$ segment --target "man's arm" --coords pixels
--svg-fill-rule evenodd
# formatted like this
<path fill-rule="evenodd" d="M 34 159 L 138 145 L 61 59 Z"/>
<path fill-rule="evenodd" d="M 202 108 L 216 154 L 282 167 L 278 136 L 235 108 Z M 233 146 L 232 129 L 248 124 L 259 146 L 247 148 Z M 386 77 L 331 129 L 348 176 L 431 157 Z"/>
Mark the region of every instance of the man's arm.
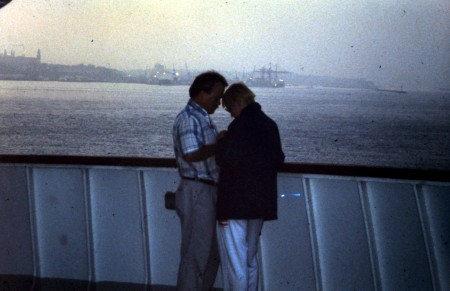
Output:
<path fill-rule="evenodd" d="M 184 155 L 183 158 L 188 162 L 197 162 L 202 161 L 214 155 L 216 150 L 216 145 L 214 144 L 210 144 L 212 145 L 207 145 L 194 152 Z"/>

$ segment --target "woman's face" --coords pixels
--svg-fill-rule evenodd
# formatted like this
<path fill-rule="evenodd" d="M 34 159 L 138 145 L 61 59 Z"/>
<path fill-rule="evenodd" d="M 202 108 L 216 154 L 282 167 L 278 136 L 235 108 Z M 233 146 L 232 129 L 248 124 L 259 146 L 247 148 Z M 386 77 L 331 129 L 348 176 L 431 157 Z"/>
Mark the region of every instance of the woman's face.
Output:
<path fill-rule="evenodd" d="M 233 118 L 237 118 L 240 114 L 242 110 L 245 106 L 243 102 L 233 102 L 228 106 L 224 105 L 224 109 L 230 113 L 230 114 Z"/>

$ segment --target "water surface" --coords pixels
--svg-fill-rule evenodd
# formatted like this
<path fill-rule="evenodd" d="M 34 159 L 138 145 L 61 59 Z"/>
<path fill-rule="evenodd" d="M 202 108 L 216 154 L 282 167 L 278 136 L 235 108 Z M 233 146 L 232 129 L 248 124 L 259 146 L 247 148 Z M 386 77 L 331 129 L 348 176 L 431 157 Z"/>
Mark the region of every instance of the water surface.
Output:
<path fill-rule="evenodd" d="M 404 168 L 439 169 L 450 170 L 450 94 L 442 92 L 410 92 L 403 94 L 392 92 L 352 89 L 312 88 L 287 87 L 283 88 L 254 88 L 258 100 L 264 111 L 278 123 L 287 162 L 351 165 L 384 166 Z M 0 154 L 84 155 L 88 156 L 173 157 L 171 129 L 175 116 L 185 105 L 188 99 L 188 86 L 163 86 L 132 84 L 0 81 Z M 212 117 L 220 129 L 225 129 L 231 120 L 228 113 L 220 107 Z"/>

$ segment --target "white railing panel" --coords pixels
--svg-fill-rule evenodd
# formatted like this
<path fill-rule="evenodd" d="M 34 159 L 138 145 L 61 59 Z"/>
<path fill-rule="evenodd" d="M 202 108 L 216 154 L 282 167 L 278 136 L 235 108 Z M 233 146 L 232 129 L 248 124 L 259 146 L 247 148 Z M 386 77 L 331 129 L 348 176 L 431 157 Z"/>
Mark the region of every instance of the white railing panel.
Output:
<path fill-rule="evenodd" d="M 142 225 L 143 217 L 141 204 L 138 172 L 134 170 L 105 168 L 89 170 L 89 180 L 91 203 L 92 231 L 95 271 L 95 277 L 97 281 L 125 282 L 138 283 L 146 283 L 148 272 L 146 262 L 145 226 Z"/>
<path fill-rule="evenodd" d="M 376 259 L 378 263 L 380 286 L 383 290 L 433 290 L 433 286 L 428 262 L 425 244 L 415 192 L 414 185 L 405 183 L 391 183 L 387 182 L 371 182 L 367 183 L 367 192 L 376 251 Z"/>
<path fill-rule="evenodd" d="M 305 195 L 304 188 L 301 176 L 290 174 L 279 174 L 279 180 L 278 187 L 279 191 L 278 208 L 278 220 L 265 222 L 262 230 L 261 243 L 261 266 L 262 280 L 261 285 L 266 290 L 315 290 L 316 286 L 316 282 L 314 270 L 314 262 L 310 237 L 309 224 L 305 200 Z"/>
<path fill-rule="evenodd" d="M 78 169 L 46 168 L 36 168 L 32 170 L 33 184 L 33 197 L 36 234 L 38 252 L 40 276 L 48 278 L 63 278 L 83 280 L 89 280 L 87 227 L 82 170 Z"/>
<path fill-rule="evenodd" d="M 373 280 L 367 236 L 360 196 L 358 182 L 353 180 L 323 177 L 310 179 L 310 206 L 313 219 L 314 232 L 316 241 L 321 283 L 320 290 L 335 290 L 336 286 L 348 290 L 373 290 Z"/>
<path fill-rule="evenodd" d="M 426 185 L 421 187 L 424 204 L 424 208 L 426 209 L 425 218 L 426 225 L 428 226 L 429 232 L 428 248 L 430 249 L 430 255 L 432 262 L 432 267 L 435 274 L 436 285 L 442 290 L 450 290 L 450 187 L 432 185 Z"/>
<path fill-rule="evenodd" d="M 28 191 L 27 170 L 25 166 L 0 166 L 0 274 L 7 274 L 30 275 L 34 275 L 34 265 L 30 218 Z"/>
<path fill-rule="evenodd" d="M 175 191 L 177 187 L 179 179 L 176 169 L 164 169 L 156 171 L 144 171 L 146 210 L 148 223 L 149 243 L 150 252 L 151 256 L 150 261 L 151 279 L 153 284 L 174 285 L 176 281 L 181 235 L 180 233 L 179 220 L 175 211 L 165 209 L 164 198 L 165 191 Z"/>

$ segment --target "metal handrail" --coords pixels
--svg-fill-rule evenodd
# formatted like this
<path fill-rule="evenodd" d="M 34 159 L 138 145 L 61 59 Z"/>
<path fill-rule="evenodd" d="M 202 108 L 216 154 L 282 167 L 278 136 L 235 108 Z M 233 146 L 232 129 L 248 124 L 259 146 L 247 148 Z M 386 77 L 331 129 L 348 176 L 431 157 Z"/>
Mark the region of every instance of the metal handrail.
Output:
<path fill-rule="evenodd" d="M 284 163 L 279 172 L 289 173 L 306 174 L 333 175 L 340 176 L 365 177 L 384 178 L 412 180 L 436 181 L 450 182 L 450 170 L 402 168 L 369 166 L 354 165 L 316 164 L 304 163 Z M 138 167 L 176 168 L 176 161 L 172 158 L 158 158 L 136 157 L 114 157 L 51 155 L 0 155 L 0 163 L 29 164 L 58 165 L 83 165 L 87 166 L 91 165 L 112 166 Z"/>

